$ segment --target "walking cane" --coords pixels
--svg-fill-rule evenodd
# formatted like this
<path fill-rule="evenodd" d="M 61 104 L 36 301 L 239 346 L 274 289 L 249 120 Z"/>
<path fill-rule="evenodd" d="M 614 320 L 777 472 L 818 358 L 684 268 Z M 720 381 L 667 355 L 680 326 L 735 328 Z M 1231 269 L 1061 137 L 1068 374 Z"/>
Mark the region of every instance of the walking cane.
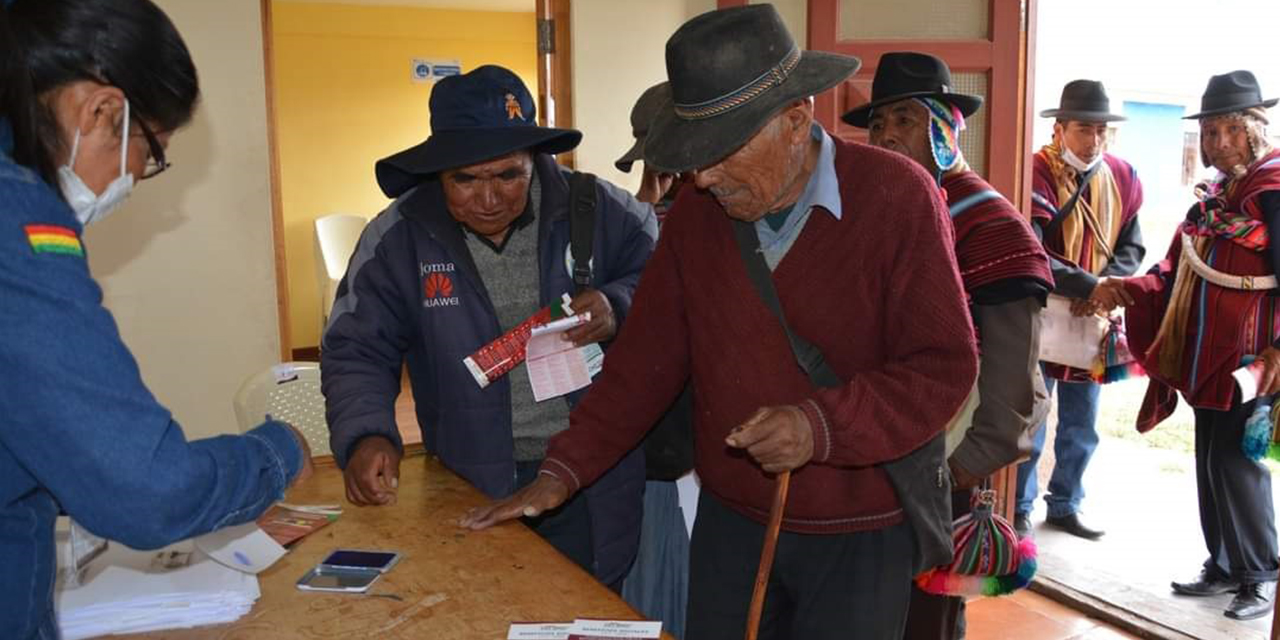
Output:
<path fill-rule="evenodd" d="M 775 493 L 770 512 L 770 516 L 763 544 L 760 561 L 753 590 L 745 636 L 745 640 L 756 640 L 758 633 L 766 589 L 773 562 L 788 491 L 790 475 L 789 469 L 778 474 L 776 478 Z"/>

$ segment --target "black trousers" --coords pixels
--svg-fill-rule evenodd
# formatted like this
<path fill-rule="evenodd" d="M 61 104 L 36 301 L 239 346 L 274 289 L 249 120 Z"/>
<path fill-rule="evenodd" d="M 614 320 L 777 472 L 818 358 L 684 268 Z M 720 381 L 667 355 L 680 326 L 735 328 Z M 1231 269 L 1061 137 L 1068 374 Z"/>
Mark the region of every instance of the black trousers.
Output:
<path fill-rule="evenodd" d="M 1270 474 L 1264 465 L 1245 456 L 1241 447 L 1245 424 L 1254 407 L 1254 402 L 1240 404 L 1237 400 L 1229 411 L 1195 409 L 1195 461 L 1201 525 L 1209 556 L 1204 565 L 1210 575 L 1231 578 L 1244 583 L 1276 580 L 1279 560 Z"/>
<path fill-rule="evenodd" d="M 916 545 L 911 527 L 905 523 L 885 529 L 858 533 L 818 535 L 783 532 L 779 538 L 774 564 L 768 583 L 759 640 L 899 640 L 903 630 L 911 588 L 911 563 Z M 700 494 L 697 517 L 691 541 L 689 599 L 685 637 L 694 640 L 740 640 L 744 635 L 747 616 L 766 527 L 734 512 L 704 490 Z"/>
<path fill-rule="evenodd" d="M 965 617 L 965 598 L 935 595 L 921 590 L 913 584 L 909 610 L 905 631 L 902 637 L 906 640 L 959 640 L 965 637 L 966 624 Z M 957 519 L 971 511 L 974 490 L 963 490 L 952 492 L 952 519 Z"/>

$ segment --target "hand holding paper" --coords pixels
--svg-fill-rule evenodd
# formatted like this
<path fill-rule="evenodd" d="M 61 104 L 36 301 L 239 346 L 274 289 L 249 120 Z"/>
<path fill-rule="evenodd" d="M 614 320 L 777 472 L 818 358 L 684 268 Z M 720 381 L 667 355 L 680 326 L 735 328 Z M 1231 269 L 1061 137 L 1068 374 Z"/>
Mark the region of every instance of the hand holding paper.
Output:
<path fill-rule="evenodd" d="M 590 321 L 565 333 L 564 337 L 575 345 L 581 347 L 588 344 L 607 341 L 613 338 L 616 332 L 616 321 L 612 307 L 605 295 L 598 290 L 588 289 L 572 299 L 571 306 L 576 314 L 589 314 Z"/>
<path fill-rule="evenodd" d="M 1268 347 L 1251 363 L 1234 371 L 1232 375 L 1241 391 L 1241 402 L 1246 403 L 1259 396 L 1271 395 L 1280 390 L 1280 351 L 1273 347 Z"/>

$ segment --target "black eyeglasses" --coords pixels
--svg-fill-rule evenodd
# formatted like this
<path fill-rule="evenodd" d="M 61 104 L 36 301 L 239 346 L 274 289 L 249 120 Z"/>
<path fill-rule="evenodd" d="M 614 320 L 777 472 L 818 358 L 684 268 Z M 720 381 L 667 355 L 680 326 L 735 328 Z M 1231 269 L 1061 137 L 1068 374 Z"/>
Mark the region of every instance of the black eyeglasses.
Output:
<path fill-rule="evenodd" d="M 158 139 L 140 118 L 135 120 L 139 127 L 149 147 L 149 158 L 140 179 L 144 180 L 157 176 L 171 166 L 165 156 L 165 151 Z"/>

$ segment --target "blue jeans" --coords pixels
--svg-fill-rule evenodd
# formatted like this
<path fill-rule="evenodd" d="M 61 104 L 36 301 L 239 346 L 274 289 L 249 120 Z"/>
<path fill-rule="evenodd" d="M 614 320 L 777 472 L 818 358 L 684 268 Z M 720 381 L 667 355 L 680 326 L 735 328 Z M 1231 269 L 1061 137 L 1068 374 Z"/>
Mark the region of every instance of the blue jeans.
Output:
<path fill-rule="evenodd" d="M 648 480 L 646 484 L 640 542 L 637 558 L 623 584 L 621 595 L 630 604 L 650 620 L 662 620 L 664 630 L 678 640 L 684 637 L 684 628 L 686 616 L 690 541 L 679 499 L 676 481 Z"/>
<path fill-rule="evenodd" d="M 1082 481 L 1086 468 L 1100 440 L 1096 430 L 1097 409 L 1100 385 L 1090 382 L 1066 382 L 1052 379 L 1046 374 L 1044 379 L 1051 398 L 1057 386 L 1058 402 L 1058 418 L 1054 451 L 1056 459 L 1045 498 L 1049 517 L 1064 517 L 1077 512 L 1085 494 Z M 1018 488 L 1016 510 L 1017 514 L 1030 514 L 1039 491 L 1036 469 L 1046 441 L 1047 425 L 1043 423 L 1033 438 L 1033 448 L 1029 460 L 1019 465 L 1017 473 Z"/>

